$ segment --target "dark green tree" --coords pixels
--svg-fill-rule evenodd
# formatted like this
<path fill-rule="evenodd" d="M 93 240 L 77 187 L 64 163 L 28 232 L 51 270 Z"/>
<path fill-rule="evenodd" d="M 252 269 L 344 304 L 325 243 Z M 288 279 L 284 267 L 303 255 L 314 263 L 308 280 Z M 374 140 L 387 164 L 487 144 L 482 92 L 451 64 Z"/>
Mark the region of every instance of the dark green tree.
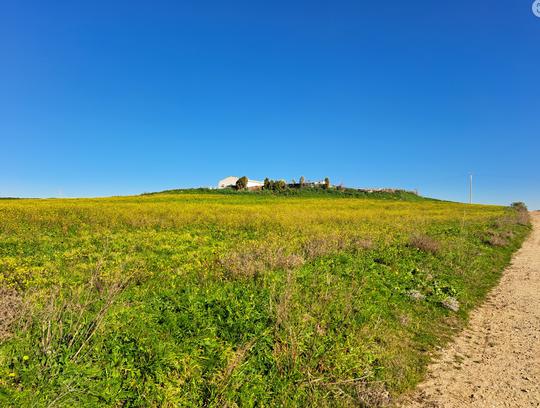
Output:
<path fill-rule="evenodd" d="M 275 190 L 277 191 L 281 191 L 286 189 L 287 187 L 287 185 L 285 181 L 283 180 L 278 180 L 280 181 L 275 181 Z"/>
<path fill-rule="evenodd" d="M 519 211 L 528 211 L 528 209 L 525 203 L 521 202 L 515 202 L 511 204 L 511 207 Z"/>
<path fill-rule="evenodd" d="M 324 187 L 325 189 L 329 189 L 330 187 L 330 180 L 327 176 L 324 180 Z"/>
<path fill-rule="evenodd" d="M 247 188 L 248 180 L 249 179 L 245 176 L 239 178 L 236 183 L 236 189 L 238 190 L 242 190 Z"/>

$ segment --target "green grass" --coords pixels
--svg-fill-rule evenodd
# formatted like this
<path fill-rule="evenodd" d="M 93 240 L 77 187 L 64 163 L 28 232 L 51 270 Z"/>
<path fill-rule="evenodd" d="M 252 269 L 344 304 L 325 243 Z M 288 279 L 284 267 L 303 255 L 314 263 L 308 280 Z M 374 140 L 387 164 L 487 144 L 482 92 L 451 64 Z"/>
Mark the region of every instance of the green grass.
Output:
<path fill-rule="evenodd" d="M 404 190 L 382 191 L 375 190 L 371 191 L 359 189 L 345 188 L 340 189 L 336 188 L 325 189 L 321 187 L 305 187 L 301 188 L 287 188 L 281 191 L 265 190 L 256 190 L 252 191 L 248 190 L 238 191 L 232 188 L 220 189 L 199 188 L 193 189 L 181 189 L 167 190 L 155 193 L 146 193 L 142 195 L 181 194 L 194 194 L 198 195 L 202 194 L 221 195 L 250 196 L 279 196 L 302 197 L 322 197 L 345 198 L 358 198 L 379 199 L 392 200 L 415 201 L 437 200 L 420 196 L 413 192 Z"/>
<path fill-rule="evenodd" d="M 0 201 L 0 258 L 1 312 L 17 310 L 11 321 L 4 316 L 0 344 L 0 406 L 131 406 L 378 406 L 412 388 L 422 377 L 432 349 L 444 343 L 465 324 L 469 311 L 481 302 L 530 229 L 515 210 L 509 208 L 440 202 L 399 194 L 370 197 L 318 192 L 292 195 L 198 191 L 100 199 Z M 450 297 L 460 302 L 459 312 L 453 312 L 442 305 Z"/>

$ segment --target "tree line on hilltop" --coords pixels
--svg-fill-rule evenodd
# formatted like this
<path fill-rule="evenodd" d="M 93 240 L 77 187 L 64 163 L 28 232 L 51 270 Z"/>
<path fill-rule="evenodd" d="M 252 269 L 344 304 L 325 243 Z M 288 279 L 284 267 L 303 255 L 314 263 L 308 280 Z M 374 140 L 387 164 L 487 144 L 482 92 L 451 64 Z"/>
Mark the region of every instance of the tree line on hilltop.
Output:
<path fill-rule="evenodd" d="M 281 191 L 285 190 L 289 188 L 303 188 L 310 187 L 308 188 L 316 187 L 326 189 L 330 189 L 331 185 L 330 180 L 327 176 L 323 182 L 306 182 L 304 176 L 301 176 L 298 183 L 294 180 L 291 181 L 291 183 L 287 183 L 283 180 L 273 180 L 268 178 L 268 177 L 264 179 L 264 183 L 261 189 L 271 191 Z M 244 190 L 248 188 L 248 178 L 244 176 L 238 179 L 234 187 L 238 190 Z"/>

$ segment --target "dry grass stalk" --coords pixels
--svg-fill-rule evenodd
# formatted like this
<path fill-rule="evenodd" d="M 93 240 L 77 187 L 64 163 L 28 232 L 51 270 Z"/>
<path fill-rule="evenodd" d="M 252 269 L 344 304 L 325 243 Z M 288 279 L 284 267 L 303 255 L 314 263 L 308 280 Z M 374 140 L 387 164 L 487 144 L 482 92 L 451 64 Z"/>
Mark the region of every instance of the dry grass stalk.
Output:
<path fill-rule="evenodd" d="M 392 399 L 384 383 L 377 381 L 370 381 L 366 379 L 372 374 L 370 373 L 361 377 L 345 380 L 329 382 L 320 379 L 312 380 L 311 384 L 322 387 L 328 388 L 330 392 L 338 398 L 342 402 L 348 401 L 343 406 L 353 406 L 367 408 L 378 408 L 387 407 L 392 404 Z"/>
<path fill-rule="evenodd" d="M 290 318 L 292 303 L 292 297 L 294 292 L 295 282 L 295 278 L 294 271 L 289 269 L 283 292 L 280 297 L 276 305 L 276 319 L 274 329 L 278 337 L 274 345 L 273 353 L 276 359 L 278 369 L 283 370 L 285 366 L 293 366 L 296 362 L 299 356 L 298 349 L 298 342 L 295 332 L 295 328 L 291 323 Z"/>
<path fill-rule="evenodd" d="M 331 235 L 320 236 L 312 238 L 304 243 L 302 246 L 302 250 L 306 259 L 313 259 L 322 256 L 342 251 L 354 251 L 372 249 L 374 243 L 370 240 L 365 238 L 353 236 L 354 237 L 348 237 L 337 234 L 329 234 Z"/>
<path fill-rule="evenodd" d="M 347 247 L 346 242 L 342 237 L 335 235 L 328 235 L 326 236 L 316 237 L 309 240 L 304 243 L 302 247 L 305 258 L 312 259 L 345 249 Z"/>
<path fill-rule="evenodd" d="M 501 234 L 491 232 L 485 239 L 484 242 L 492 246 L 499 247 L 503 247 L 507 245 L 508 245 L 508 240 Z"/>
<path fill-rule="evenodd" d="M 310 239 L 304 242 L 301 246 L 300 253 L 292 253 L 288 251 L 283 247 L 259 245 L 252 244 L 222 256 L 217 259 L 218 265 L 224 270 L 226 274 L 234 278 L 243 277 L 254 277 L 267 270 L 282 269 L 284 270 L 295 269 L 301 266 L 308 260 L 314 259 L 318 257 L 341 251 L 349 250 L 358 251 L 372 248 L 373 244 L 370 240 L 358 237 L 347 238 L 336 234 L 332 234 L 325 236 L 321 236 Z"/>
<path fill-rule="evenodd" d="M 236 350 L 233 356 L 229 361 L 222 373 L 220 383 L 225 387 L 227 383 L 235 369 L 244 361 L 247 355 L 254 345 L 257 339 L 252 339 Z"/>
<path fill-rule="evenodd" d="M 519 211 L 516 217 L 516 220 L 517 224 L 525 226 L 530 224 L 530 216 L 528 212 L 529 211 Z"/>
<path fill-rule="evenodd" d="M 225 401 L 223 399 L 223 394 L 229 385 L 230 380 L 235 369 L 242 364 L 250 350 L 252 349 L 256 342 L 256 339 L 252 339 L 236 350 L 236 351 L 230 360 L 225 368 L 218 377 L 218 392 L 216 398 L 219 406 L 227 406 Z"/>
<path fill-rule="evenodd" d="M 384 384 L 379 382 L 374 382 L 362 381 L 357 383 L 355 387 L 355 391 L 359 405 L 362 407 L 388 407 L 391 403 L 391 397 Z"/>
<path fill-rule="evenodd" d="M 41 351 L 47 355 L 55 354 L 58 349 L 54 347 L 59 346 L 64 342 L 71 354 L 70 361 L 76 361 L 87 346 L 101 325 L 107 313 L 118 297 L 127 286 L 129 278 L 106 284 L 100 289 L 96 288 L 94 278 L 85 286 L 79 289 L 77 293 L 72 293 L 66 298 L 60 297 L 60 289 L 56 288 L 50 295 L 49 301 L 38 317 L 41 322 Z M 96 304 L 102 302 L 97 312 L 89 319 L 89 312 Z M 95 296 L 96 291 L 101 295 Z"/>
<path fill-rule="evenodd" d="M 294 278 L 293 273 L 290 269 L 287 274 L 287 278 L 285 288 L 283 293 L 279 301 L 276 306 L 276 324 L 278 327 L 282 326 L 287 319 L 290 309 L 290 304 L 294 287 Z"/>
<path fill-rule="evenodd" d="M 85 346 L 89 343 L 91 339 L 94 335 L 101 324 L 106 314 L 120 293 L 124 290 L 127 285 L 127 281 L 123 282 L 117 283 L 110 287 L 105 301 L 98 313 L 89 326 L 89 328 L 86 333 L 80 346 L 71 359 L 72 361 L 76 361 L 79 355 Z"/>
<path fill-rule="evenodd" d="M 303 265 L 305 261 L 303 257 L 297 254 L 291 254 L 286 252 L 284 248 L 279 247 L 275 248 L 260 246 L 251 246 L 240 251 L 230 253 L 218 259 L 218 263 L 225 271 L 229 275 L 233 277 L 254 277 L 267 270 L 280 269 L 288 270 L 297 268 Z"/>
<path fill-rule="evenodd" d="M 453 297 L 448 297 L 442 301 L 441 304 L 446 308 L 450 310 L 455 312 L 459 311 L 460 305 L 457 299 Z"/>
<path fill-rule="evenodd" d="M 13 334 L 12 331 L 14 325 L 18 320 L 22 314 L 23 310 L 23 303 L 21 295 L 14 289 L 10 288 L 0 288 L 0 342 L 8 338 Z"/>
<path fill-rule="evenodd" d="M 373 249 L 374 245 L 373 242 L 369 239 L 358 237 L 353 237 L 350 242 L 350 245 L 351 249 L 356 250 L 368 250 Z"/>
<path fill-rule="evenodd" d="M 417 234 L 410 237 L 409 242 L 409 246 L 425 252 L 433 254 L 437 254 L 440 250 L 440 243 L 436 240 L 428 235 L 422 234 Z"/>

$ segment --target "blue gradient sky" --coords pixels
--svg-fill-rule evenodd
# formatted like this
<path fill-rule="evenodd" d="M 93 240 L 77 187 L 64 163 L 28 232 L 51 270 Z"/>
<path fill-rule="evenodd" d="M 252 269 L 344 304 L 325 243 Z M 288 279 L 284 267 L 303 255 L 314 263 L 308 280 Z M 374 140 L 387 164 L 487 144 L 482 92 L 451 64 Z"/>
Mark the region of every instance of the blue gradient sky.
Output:
<path fill-rule="evenodd" d="M 532 0 L 373 2 L 349 1 L 85 1 L 6 1 L 0 2 L 0 196 L 91 196 L 130 194 L 169 188 L 213 185 L 225 175 L 247 175 L 252 178 L 330 178 L 334 182 L 352 186 L 419 188 L 421 194 L 460 201 L 467 199 L 467 173 L 475 174 L 475 201 L 504 204 L 523 199 L 533 208 L 540 208 L 540 20 L 531 11 Z"/>

